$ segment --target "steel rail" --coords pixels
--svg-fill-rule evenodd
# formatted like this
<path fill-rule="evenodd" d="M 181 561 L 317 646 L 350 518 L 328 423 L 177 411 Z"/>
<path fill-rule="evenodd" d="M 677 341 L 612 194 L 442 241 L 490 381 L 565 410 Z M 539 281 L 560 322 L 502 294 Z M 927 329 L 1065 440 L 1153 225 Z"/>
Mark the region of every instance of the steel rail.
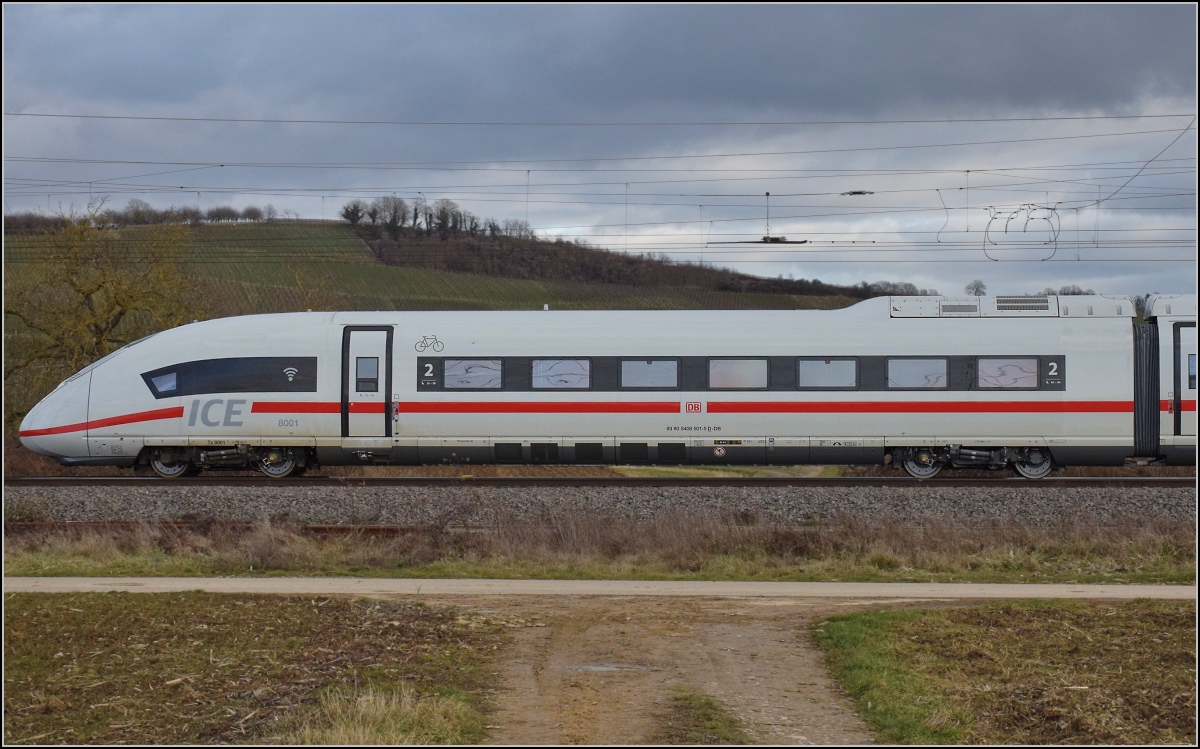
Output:
<path fill-rule="evenodd" d="M 248 521 L 214 519 L 193 521 L 179 520 L 111 520 L 89 521 L 6 521 L 3 526 L 5 536 L 44 532 L 96 532 L 133 531 L 142 528 L 172 532 L 194 532 L 203 533 L 213 528 L 224 530 L 246 532 L 260 524 Z M 436 525 L 350 525 L 313 524 L 293 526 L 302 534 L 323 537 L 355 536 L 360 537 L 394 537 L 409 534 L 453 531 L 476 531 L 481 529 L 473 526 L 444 528 Z"/>
<path fill-rule="evenodd" d="M 711 487 L 765 488 L 770 487 L 844 488 L 883 487 L 941 487 L 1006 488 L 1035 490 L 1086 487 L 1131 488 L 1184 488 L 1196 486 L 1196 477 L 1056 477 L 1032 480 L 1017 477 L 991 478 L 936 478 L 920 480 L 904 476 L 892 477 L 848 477 L 842 478 L 772 477 L 500 477 L 463 475 L 459 477 L 406 477 L 384 476 L 360 477 L 308 477 L 289 479 L 237 476 L 203 476 L 174 480 L 149 477 L 23 477 L 4 478 L 6 487 L 162 487 L 166 488 L 219 486 L 224 487 L 334 488 L 347 487 Z"/>

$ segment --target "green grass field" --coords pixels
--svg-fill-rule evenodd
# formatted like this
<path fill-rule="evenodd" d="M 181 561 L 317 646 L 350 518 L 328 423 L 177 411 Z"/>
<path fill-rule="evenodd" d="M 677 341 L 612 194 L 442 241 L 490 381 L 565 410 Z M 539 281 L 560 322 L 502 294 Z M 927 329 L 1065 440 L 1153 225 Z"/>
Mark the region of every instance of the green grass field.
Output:
<path fill-rule="evenodd" d="M 176 256 L 188 275 L 206 287 L 215 315 L 294 311 L 306 309 L 410 310 L 471 309 L 540 309 L 547 303 L 554 309 L 795 309 L 840 308 L 854 302 L 850 298 L 721 292 L 701 289 L 626 286 L 606 284 L 545 282 L 434 271 L 382 265 L 347 225 L 278 222 L 206 225 L 192 229 L 191 246 Z M 13 273 L 11 282 L 19 283 L 26 263 L 37 256 L 46 239 L 38 236 L 7 236 L 5 269 Z M 137 228 L 123 230 L 129 238 L 131 252 L 136 252 Z"/>

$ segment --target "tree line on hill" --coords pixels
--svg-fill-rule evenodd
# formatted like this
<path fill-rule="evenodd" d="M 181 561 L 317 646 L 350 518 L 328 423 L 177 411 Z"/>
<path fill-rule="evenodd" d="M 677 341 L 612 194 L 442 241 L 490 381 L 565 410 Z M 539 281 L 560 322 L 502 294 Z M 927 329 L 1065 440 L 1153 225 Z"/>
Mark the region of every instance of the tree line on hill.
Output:
<path fill-rule="evenodd" d="M 298 214 L 288 208 L 280 212 L 271 203 L 261 207 L 253 205 L 240 209 L 227 205 L 215 206 L 203 211 L 195 206 L 171 206 L 165 209 L 156 209 L 145 201 L 132 198 L 124 209 L 106 208 L 92 214 L 92 219 L 100 228 L 119 228 L 131 226 L 164 225 L 174 224 L 197 225 L 205 223 L 256 222 L 299 219 Z M 4 234 L 31 234 L 60 231 L 67 227 L 69 222 L 65 215 L 48 215 L 34 211 L 26 211 L 4 215 Z"/>
<path fill-rule="evenodd" d="M 435 234 L 442 240 L 461 237 L 509 237 L 521 239 L 534 238 L 534 233 L 526 221 L 514 219 L 499 220 L 492 218 L 481 218 L 461 208 L 455 201 L 448 199 L 428 200 L 419 195 L 411 206 L 402 198 L 393 195 L 379 197 L 369 202 L 359 199 L 351 200 L 343 206 L 339 215 L 356 229 L 361 225 L 378 228 L 395 242 L 402 237 L 431 237 Z"/>

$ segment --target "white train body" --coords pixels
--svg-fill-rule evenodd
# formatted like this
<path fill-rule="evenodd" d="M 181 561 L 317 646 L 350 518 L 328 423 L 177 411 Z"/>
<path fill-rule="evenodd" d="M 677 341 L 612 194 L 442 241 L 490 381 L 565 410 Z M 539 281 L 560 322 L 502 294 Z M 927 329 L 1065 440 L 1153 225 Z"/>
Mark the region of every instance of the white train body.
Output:
<path fill-rule="evenodd" d="M 28 413 L 19 433 L 25 447 L 75 465 L 151 465 L 164 476 L 198 468 L 258 466 L 275 476 L 314 464 L 545 462 L 776 463 L 896 463 L 921 477 L 945 466 L 1016 466 L 1028 476 L 1043 475 L 1052 460 L 1059 464 L 1122 464 L 1129 460 L 1195 464 L 1195 295 L 1151 298 L 1145 327 L 1133 325 L 1134 305 L 1127 297 L 881 297 L 835 311 L 359 312 L 278 314 L 211 320 L 168 330 L 123 348 L 67 380 Z"/>

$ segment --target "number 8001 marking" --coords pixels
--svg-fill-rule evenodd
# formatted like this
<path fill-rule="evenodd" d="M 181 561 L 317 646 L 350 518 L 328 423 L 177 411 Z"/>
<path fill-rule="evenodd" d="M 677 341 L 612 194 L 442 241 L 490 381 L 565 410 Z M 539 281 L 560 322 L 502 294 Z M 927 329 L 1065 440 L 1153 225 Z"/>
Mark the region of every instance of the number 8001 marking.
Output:
<path fill-rule="evenodd" d="M 278 426 L 283 427 L 293 427 L 298 426 L 298 419 L 278 419 Z"/>

